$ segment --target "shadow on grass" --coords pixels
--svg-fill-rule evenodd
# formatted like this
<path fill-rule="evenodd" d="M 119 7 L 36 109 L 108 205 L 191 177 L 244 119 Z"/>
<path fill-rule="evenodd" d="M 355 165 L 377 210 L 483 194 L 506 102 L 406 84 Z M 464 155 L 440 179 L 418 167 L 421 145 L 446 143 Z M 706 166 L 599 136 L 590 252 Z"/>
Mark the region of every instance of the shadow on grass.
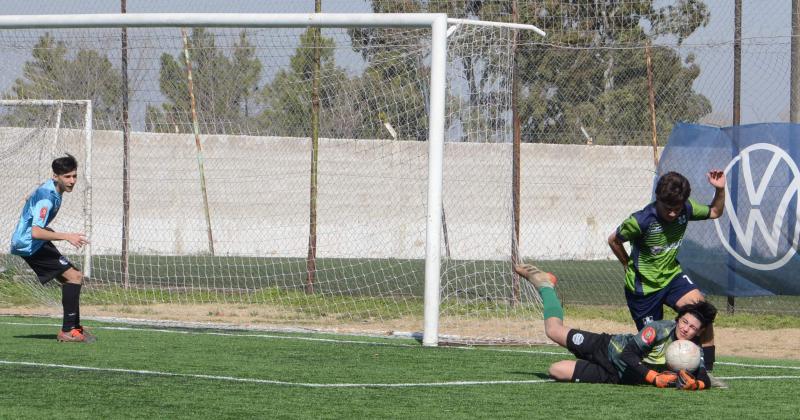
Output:
<path fill-rule="evenodd" d="M 521 371 L 513 371 L 508 373 L 513 374 L 528 375 L 537 377 L 541 379 L 553 379 L 546 373 L 539 372 Z"/>
<path fill-rule="evenodd" d="M 42 339 L 53 340 L 56 338 L 56 334 L 31 334 L 29 335 L 20 335 L 14 336 L 14 338 L 25 339 Z"/>

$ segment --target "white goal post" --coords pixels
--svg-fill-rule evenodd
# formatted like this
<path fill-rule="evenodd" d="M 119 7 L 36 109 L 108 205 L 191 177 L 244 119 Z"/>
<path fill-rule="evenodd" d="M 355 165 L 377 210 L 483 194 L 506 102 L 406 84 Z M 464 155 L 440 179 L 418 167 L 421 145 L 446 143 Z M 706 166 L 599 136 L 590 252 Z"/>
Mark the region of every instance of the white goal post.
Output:
<path fill-rule="evenodd" d="M 84 152 L 79 158 L 79 162 L 81 175 L 85 182 L 82 187 L 84 208 L 83 213 L 83 232 L 91 239 L 92 225 L 91 196 L 91 172 L 92 164 L 91 160 L 92 136 L 92 100 L 60 100 L 38 99 L 6 99 L 0 101 L 0 106 L 19 107 L 56 107 L 56 121 L 53 127 L 53 137 L 47 150 L 49 159 L 55 159 L 61 127 L 63 109 L 64 105 L 73 105 L 83 108 L 83 119 L 82 136 Z M 83 255 L 83 273 L 86 278 L 91 278 L 91 263 L 92 251 L 91 242 L 82 247 Z"/>
<path fill-rule="evenodd" d="M 251 28 L 362 27 L 431 28 L 431 49 L 428 134 L 428 175 L 424 302 L 424 329 L 423 346 L 436 346 L 438 342 L 438 327 L 440 288 L 440 233 L 442 229 L 442 177 L 445 122 L 445 104 L 447 41 L 447 16 L 442 14 L 215 14 L 117 14 L 10 16 L 0 16 L 0 29 L 98 28 L 173 27 L 220 27 Z"/>

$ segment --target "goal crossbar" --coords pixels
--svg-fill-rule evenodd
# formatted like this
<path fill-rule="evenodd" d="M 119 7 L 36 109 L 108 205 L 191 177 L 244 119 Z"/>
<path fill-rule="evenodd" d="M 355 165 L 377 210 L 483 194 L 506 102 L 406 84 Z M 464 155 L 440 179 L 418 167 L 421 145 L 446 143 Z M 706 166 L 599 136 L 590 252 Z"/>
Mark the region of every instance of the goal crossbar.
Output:
<path fill-rule="evenodd" d="M 447 39 L 447 15 L 434 13 L 410 14 L 333 14 L 329 13 L 287 14 L 191 13 L 143 14 L 97 14 L 0 16 L 0 29 L 93 28 L 156 27 L 237 27 L 241 28 L 312 27 L 412 27 L 431 29 L 431 48 L 428 147 L 428 184 L 426 218 L 426 246 L 424 300 L 424 323 L 423 346 L 437 346 L 438 334 L 440 295 L 440 253 L 442 221 L 442 190 L 445 117 Z"/>
<path fill-rule="evenodd" d="M 0 16 L 0 29 L 63 28 L 104 28 L 127 27 L 230 27 L 245 28 L 250 27 L 269 28 L 292 27 L 432 27 L 435 22 L 448 19 L 446 14 L 428 13 L 405 14 L 401 13 L 374 14 L 366 13 L 322 13 L 300 14 L 194 13 L 128 13 L 120 14 L 28 15 Z"/>

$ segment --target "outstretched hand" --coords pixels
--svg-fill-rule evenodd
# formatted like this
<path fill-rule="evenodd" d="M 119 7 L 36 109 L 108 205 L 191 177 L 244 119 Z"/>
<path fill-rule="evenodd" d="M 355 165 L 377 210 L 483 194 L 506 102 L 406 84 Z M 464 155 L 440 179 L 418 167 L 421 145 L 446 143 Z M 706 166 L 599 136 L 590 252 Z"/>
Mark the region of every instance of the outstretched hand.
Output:
<path fill-rule="evenodd" d="M 709 183 L 716 188 L 725 188 L 726 184 L 726 178 L 724 172 L 720 170 L 715 170 L 708 171 L 707 178 Z"/>
<path fill-rule="evenodd" d="M 678 380 L 678 376 L 675 372 L 669 371 L 664 371 L 657 374 L 653 381 L 653 385 L 659 388 L 665 388 L 674 386 Z"/>
<path fill-rule="evenodd" d="M 704 382 L 696 379 L 694 375 L 685 370 L 679 370 L 677 381 L 675 383 L 676 388 L 683 390 L 701 390 L 705 388 Z"/>
<path fill-rule="evenodd" d="M 90 243 L 89 242 L 85 235 L 80 233 L 68 233 L 66 239 L 69 243 L 77 248 L 79 248 L 86 244 Z"/>

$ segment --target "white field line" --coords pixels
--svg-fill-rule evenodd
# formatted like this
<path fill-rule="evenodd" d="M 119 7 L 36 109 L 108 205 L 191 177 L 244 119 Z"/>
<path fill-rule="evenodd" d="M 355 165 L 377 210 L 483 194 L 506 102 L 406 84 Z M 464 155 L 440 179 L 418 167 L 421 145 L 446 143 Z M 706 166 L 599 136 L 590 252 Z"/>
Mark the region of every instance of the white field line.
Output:
<path fill-rule="evenodd" d="M 508 380 L 486 381 L 462 381 L 419 383 L 340 383 L 302 383 L 253 378 L 241 378 L 237 377 L 199 374 L 190 374 L 144 370 L 110 368 L 29 362 L 0 360 L 0 364 L 7 365 L 16 365 L 36 367 L 67 369 L 89 371 L 119 373 L 171 377 L 177 377 L 199 379 L 262 384 L 314 388 L 392 388 L 425 387 L 465 386 L 480 385 L 502 385 L 535 384 L 545 383 L 554 381 L 545 379 L 512 381 Z"/>
<path fill-rule="evenodd" d="M 382 346 L 419 347 L 419 345 L 396 343 L 388 343 L 354 340 L 346 340 L 304 337 L 263 334 L 225 333 L 220 332 L 198 331 L 175 330 L 171 329 L 146 328 L 126 327 L 99 326 L 92 326 L 89 330 L 109 330 L 126 331 L 149 332 L 175 334 L 221 336 L 259 338 L 296 340 L 299 341 L 305 341 L 326 342 L 344 344 L 360 344 Z M 3 322 L 0 325 L 33 326 L 61 327 L 59 324 L 25 323 Z"/>
<path fill-rule="evenodd" d="M 380 346 L 402 347 L 417 348 L 421 345 L 415 344 L 410 344 L 386 342 L 355 340 L 335 339 L 279 335 L 265 334 L 241 333 L 230 333 L 203 331 L 195 331 L 155 328 L 120 327 L 110 326 L 91 326 L 89 330 L 107 330 L 128 331 L 149 332 L 175 334 L 224 336 L 235 337 L 242 337 L 291 340 L 334 343 L 341 344 L 356 344 Z M 529 350 L 499 349 L 482 348 L 483 350 L 503 352 L 562 355 L 567 356 L 571 354 L 567 352 L 556 352 Z M 61 324 L 32 323 L 10 322 L 0 322 L 0 325 L 25 326 L 43 326 L 59 328 Z M 476 350 L 476 347 L 460 346 L 448 346 L 441 349 L 468 350 Z M 386 338 L 386 340 L 396 340 L 393 338 Z"/>
<path fill-rule="evenodd" d="M 277 339 L 345 344 L 358 344 L 374 346 L 383 346 L 416 348 L 421 346 L 415 344 L 389 343 L 370 341 L 333 339 L 263 334 L 253 334 L 229 333 L 202 331 L 193 331 L 151 328 L 102 326 L 93 326 L 91 330 L 107 330 L 130 331 L 196 335 L 204 335 L 238 337 Z M 483 347 L 479 350 L 487 351 L 504 352 L 526 354 L 539 354 L 550 355 L 571 356 L 570 352 L 561 352 L 534 350 L 506 349 L 498 349 Z M 753 368 L 800 370 L 800 366 L 765 365 L 718 361 L 714 364 Z M 60 324 L 5 322 L 0 322 L 0 325 L 60 327 Z M 478 350 L 474 347 L 464 346 L 448 346 L 441 349 L 468 350 Z"/>
<path fill-rule="evenodd" d="M 747 364 L 732 362 L 721 362 L 717 361 L 714 365 L 725 365 L 743 367 L 771 368 L 772 369 L 791 369 L 800 370 L 800 366 L 792 366 L 770 365 Z"/>
<path fill-rule="evenodd" d="M 800 376 L 735 376 L 725 377 L 719 376 L 718 379 L 729 380 L 775 380 L 796 379 L 800 379 Z"/>
<path fill-rule="evenodd" d="M 485 381 L 461 381 L 418 383 L 313 383 L 305 383 L 281 381 L 275 380 L 201 374 L 189 374 L 157 371 L 114 368 L 104 368 L 85 366 L 0 360 L 0 365 L 11 365 L 102 372 L 171 377 L 176 377 L 198 379 L 285 386 L 312 388 L 395 388 L 428 387 L 466 386 L 487 385 L 520 385 L 541 384 L 556 381 L 549 379 L 511 381 L 507 380 Z M 718 377 L 724 380 L 775 380 L 800 379 L 800 376 L 734 376 L 730 377 Z"/>

